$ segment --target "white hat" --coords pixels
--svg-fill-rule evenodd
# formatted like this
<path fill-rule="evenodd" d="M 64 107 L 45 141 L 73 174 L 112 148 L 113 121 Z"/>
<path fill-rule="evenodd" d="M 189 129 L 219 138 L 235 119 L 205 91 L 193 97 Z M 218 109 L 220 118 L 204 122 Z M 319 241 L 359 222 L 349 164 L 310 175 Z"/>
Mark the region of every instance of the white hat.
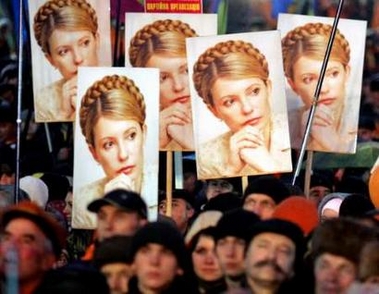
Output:
<path fill-rule="evenodd" d="M 48 199 L 48 188 L 47 186 L 42 180 L 32 176 L 26 176 L 20 179 L 20 189 L 24 191 L 29 197 L 32 202 L 34 202 L 44 209 L 47 203 Z"/>

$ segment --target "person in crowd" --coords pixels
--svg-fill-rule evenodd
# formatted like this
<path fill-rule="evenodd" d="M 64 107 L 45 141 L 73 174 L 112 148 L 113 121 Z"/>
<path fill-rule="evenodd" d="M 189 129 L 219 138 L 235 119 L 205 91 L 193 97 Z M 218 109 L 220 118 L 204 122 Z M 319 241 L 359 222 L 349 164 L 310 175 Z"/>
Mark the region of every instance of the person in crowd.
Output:
<path fill-rule="evenodd" d="M 310 246 L 311 250 L 310 253 L 312 257 L 315 283 L 314 294 L 335 293 L 345 293 L 350 286 L 358 277 L 359 256 L 364 245 L 368 242 L 378 239 L 378 231 L 360 223 L 355 220 L 344 217 L 339 217 L 323 221 L 314 231 L 311 240 Z"/>
<path fill-rule="evenodd" d="M 194 294 L 198 293 L 194 279 L 191 273 L 191 263 L 185 246 L 183 237 L 176 227 L 164 222 L 150 222 L 137 231 L 132 241 L 131 254 L 133 258 L 133 265 L 135 272 L 135 277 L 129 280 L 129 294 L 142 293 L 183 293 Z"/>
<path fill-rule="evenodd" d="M 194 221 L 185 237 L 185 243 L 191 255 L 194 273 L 198 281 L 199 291 L 201 293 L 207 294 L 216 293 L 223 293 L 226 289 L 226 283 L 222 273 L 218 258 L 215 254 L 215 227 L 218 221 L 222 217 L 222 213 L 218 211 L 207 211 L 199 214 Z"/>
<path fill-rule="evenodd" d="M 316 109 L 307 146 L 309 150 L 352 153 L 354 151 L 357 132 L 357 125 L 354 120 L 350 118 L 349 113 L 354 110 L 348 108 L 347 84 L 349 80 L 350 70 L 350 46 L 348 41 L 341 32 L 337 31 L 334 41 Z M 301 98 L 303 105 L 289 113 L 289 122 L 292 146 L 296 149 L 300 148 L 312 104 L 314 99 L 314 95 L 330 34 L 332 29 L 332 25 L 321 23 L 307 23 L 288 32 L 282 39 L 283 63 L 285 75 L 288 83 L 292 90 Z"/>
<path fill-rule="evenodd" d="M 215 251 L 221 267 L 224 276 L 226 281 L 228 290 L 238 289 L 244 287 L 245 283 L 245 272 L 244 257 L 249 235 L 246 227 L 254 224 L 259 221 L 259 217 L 254 213 L 240 208 L 226 212 L 225 212 L 217 223 L 215 239 L 216 245 Z"/>
<path fill-rule="evenodd" d="M 257 222 L 250 228 L 250 240 L 246 247 L 246 255 L 245 262 L 247 286 L 251 291 L 251 293 L 299 293 L 300 283 L 289 283 L 302 268 L 303 259 L 303 255 L 305 251 L 305 241 L 302 230 L 294 222 L 278 219 L 271 219 Z"/>
<path fill-rule="evenodd" d="M 189 227 L 195 212 L 194 207 L 194 198 L 190 193 L 183 189 L 176 189 L 172 191 L 172 200 L 171 217 L 175 222 L 179 230 L 184 237 Z M 165 193 L 160 193 L 159 196 L 158 210 L 160 214 L 166 215 L 167 209 L 167 201 Z"/>
<path fill-rule="evenodd" d="M 202 144 L 199 148 L 197 156 L 198 162 L 198 173 L 200 178 L 208 178 L 245 175 L 272 172 L 280 169 L 284 170 L 288 162 L 285 158 L 290 150 L 284 137 L 286 132 L 282 127 L 280 115 L 273 116 L 271 112 L 271 97 L 272 83 L 269 77 L 269 66 L 265 56 L 249 42 L 230 40 L 225 42 L 220 42 L 205 51 L 197 60 L 194 66 L 193 80 L 195 89 L 213 115 L 224 122 L 229 130 L 223 134 Z"/>
<path fill-rule="evenodd" d="M 42 209 L 46 210 L 46 205 L 48 201 L 49 190 L 47 186 L 41 179 L 31 175 L 29 175 L 22 177 L 19 181 L 19 186 L 21 190 L 25 192 L 30 200 L 30 201 L 34 202 L 39 205 Z"/>
<path fill-rule="evenodd" d="M 289 190 L 283 181 L 271 175 L 265 175 L 251 180 L 245 189 L 243 197 L 243 208 L 249 211 L 256 213 L 262 220 L 271 218 L 274 212 L 275 208 L 279 203 L 285 199 L 290 196 Z"/>
<path fill-rule="evenodd" d="M 144 226 L 147 222 L 148 212 L 146 204 L 139 194 L 135 193 L 136 192 L 121 189 L 117 189 L 105 194 L 103 198 L 97 199 L 91 202 L 88 206 L 89 211 L 96 214 L 97 224 L 94 237 L 96 241 L 88 247 L 85 255 L 82 259 L 87 260 L 92 260 L 94 251 L 98 244 L 106 239 L 117 235 L 126 236 L 131 236 L 135 234 L 137 230 Z"/>
<path fill-rule="evenodd" d="M 312 175 L 311 174 L 310 182 L 308 198 L 313 201 L 317 206 L 323 198 L 328 194 L 332 193 L 334 191 L 333 182 L 333 176 L 331 172 L 325 171 L 314 171 Z"/>
<path fill-rule="evenodd" d="M 161 150 L 194 150 L 193 128 L 188 74 L 186 54 L 186 38 L 197 36 L 196 32 L 186 23 L 179 20 L 164 19 L 166 20 L 158 20 L 145 26 L 135 33 L 134 37 L 130 40 L 129 55 L 130 64 L 134 67 L 152 67 L 160 69 L 160 115 L 159 122 L 160 126 L 159 139 L 159 145 Z"/>
<path fill-rule="evenodd" d="M 143 152 L 146 130 L 145 120 L 146 116 L 144 98 L 134 81 L 125 76 L 117 75 L 110 75 L 96 81 L 87 90 L 81 102 L 79 118 L 81 130 L 85 138 L 92 156 L 101 166 L 105 173 L 105 177 L 87 185 L 80 187 L 74 195 L 73 217 L 72 221 L 75 227 L 93 229 L 95 225 L 95 217 L 86 212 L 86 207 L 92 200 L 100 198 L 107 192 L 119 188 L 135 191 L 140 194 L 143 186 L 144 162 Z"/>
<path fill-rule="evenodd" d="M 201 207 L 201 211 L 213 211 L 215 210 L 224 213 L 228 211 L 242 207 L 241 195 L 235 192 L 228 192 L 226 193 L 222 193 L 212 198 L 208 201 Z"/>
<path fill-rule="evenodd" d="M 318 207 L 318 217 L 320 221 L 321 222 L 322 222 L 328 219 L 335 218 L 339 216 L 340 207 L 342 202 L 346 197 L 350 195 L 350 193 L 343 193 L 335 192 L 329 194 L 325 196 L 319 204 Z"/>
<path fill-rule="evenodd" d="M 99 43 L 98 24 L 96 12 L 90 4 L 84 0 L 66 1 L 52 0 L 44 3 L 38 10 L 34 17 L 34 22 L 33 26 L 35 38 L 37 42 L 49 63 L 60 72 L 62 78 L 43 89 L 39 90 L 35 98 L 36 121 L 73 121 L 75 116 L 77 87 L 77 74 L 79 66 L 97 66 L 99 62 L 98 57 Z"/>
<path fill-rule="evenodd" d="M 2 256 L 0 269 L 2 278 L 10 277 L 15 274 L 12 270 L 17 270 L 19 294 L 28 294 L 33 292 L 41 282 L 46 272 L 53 268 L 61 252 L 65 245 L 66 231 L 51 216 L 35 203 L 27 201 L 23 202 L 7 207 L 3 212 L 1 218 L 1 229 L 0 256 Z M 18 261 L 18 267 L 14 269 L 15 264 L 10 264 L 14 258 L 15 253 Z"/>
<path fill-rule="evenodd" d="M 211 179 L 206 181 L 205 192 L 206 200 L 208 201 L 213 198 L 220 194 L 225 193 L 233 192 L 235 190 L 233 185 L 229 180 L 225 179 Z"/>
<path fill-rule="evenodd" d="M 130 236 L 114 236 L 109 238 L 108 238 L 99 244 L 99 246 L 95 249 L 93 261 L 94 264 L 106 278 L 111 294 L 123 294 L 128 293 L 128 283 L 133 274 L 131 254 L 130 256 L 132 237 Z"/>

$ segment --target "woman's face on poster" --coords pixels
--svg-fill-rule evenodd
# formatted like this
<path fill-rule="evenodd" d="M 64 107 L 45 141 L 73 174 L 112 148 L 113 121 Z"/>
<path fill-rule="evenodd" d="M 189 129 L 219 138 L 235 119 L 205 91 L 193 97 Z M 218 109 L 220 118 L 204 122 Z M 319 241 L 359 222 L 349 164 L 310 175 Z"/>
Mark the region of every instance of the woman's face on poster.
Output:
<path fill-rule="evenodd" d="M 160 109 L 162 110 L 176 103 L 189 104 L 190 102 L 189 81 L 188 74 L 187 59 L 184 57 L 174 57 L 158 55 L 153 55 L 149 60 L 146 65 L 146 67 L 152 67 L 159 68 L 160 72 Z"/>
<path fill-rule="evenodd" d="M 307 108 L 311 107 L 319 77 L 322 64 L 322 60 L 319 60 L 304 56 L 302 56 L 293 64 L 293 79 L 287 79 L 291 87 L 301 98 Z M 346 87 L 350 69 L 344 66 L 341 62 L 329 59 L 327 68 L 320 93 L 318 102 L 333 109 L 339 108 L 344 102 L 346 94 Z"/>
<path fill-rule="evenodd" d="M 136 181 L 141 177 L 143 168 L 143 155 L 144 131 L 140 124 L 134 120 L 119 120 L 111 119 L 101 116 L 94 127 L 94 146 L 90 146 L 90 150 L 94 158 L 102 167 L 107 177 L 111 179 L 121 174 L 129 176 L 132 180 Z"/>
<path fill-rule="evenodd" d="M 55 29 L 49 39 L 49 49 L 50 53 L 46 55 L 52 66 L 56 67 L 65 79 L 67 80 L 77 75 L 78 67 L 81 66 L 98 66 L 98 37 L 94 35 L 91 31 L 86 30 L 76 31 L 70 31 L 59 29 Z"/>
<path fill-rule="evenodd" d="M 268 124 L 271 118 L 269 100 L 271 89 L 271 84 L 269 80 L 266 85 L 262 79 L 253 77 L 252 78 L 238 79 L 218 78 L 211 89 L 211 93 L 213 100 L 213 106 L 209 105 L 209 108 L 216 117 L 224 121 L 229 128 L 234 133 L 244 127 L 249 125 L 261 130 Z"/>

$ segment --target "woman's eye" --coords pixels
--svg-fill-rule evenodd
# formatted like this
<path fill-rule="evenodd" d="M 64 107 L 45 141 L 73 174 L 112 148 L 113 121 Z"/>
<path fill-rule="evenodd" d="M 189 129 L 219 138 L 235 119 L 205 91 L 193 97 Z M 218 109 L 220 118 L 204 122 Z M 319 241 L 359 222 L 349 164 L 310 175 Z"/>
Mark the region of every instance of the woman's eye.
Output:
<path fill-rule="evenodd" d="M 136 138 L 137 134 L 136 132 L 131 132 L 133 133 L 128 134 L 127 139 L 130 140 L 134 140 Z"/>
<path fill-rule="evenodd" d="M 160 77 L 160 82 L 162 83 L 167 80 L 169 76 L 166 74 L 161 74 Z"/>
<path fill-rule="evenodd" d="M 306 84 L 310 84 L 313 80 L 313 78 L 311 77 L 305 77 L 304 79 L 303 77 L 303 82 Z"/>
<path fill-rule="evenodd" d="M 89 46 L 91 41 L 89 40 L 91 39 L 85 39 L 82 43 L 82 44 L 84 47 L 88 47 Z"/>
<path fill-rule="evenodd" d="M 68 53 L 68 49 L 62 49 L 58 51 L 58 55 L 63 57 L 64 56 Z"/>
<path fill-rule="evenodd" d="M 227 107 L 229 107 L 233 105 L 234 101 L 234 99 L 226 99 L 225 101 L 224 99 L 223 105 Z"/>
<path fill-rule="evenodd" d="M 111 141 L 107 142 L 106 141 L 103 145 L 103 148 L 106 150 L 110 149 L 113 145 L 113 142 Z"/>

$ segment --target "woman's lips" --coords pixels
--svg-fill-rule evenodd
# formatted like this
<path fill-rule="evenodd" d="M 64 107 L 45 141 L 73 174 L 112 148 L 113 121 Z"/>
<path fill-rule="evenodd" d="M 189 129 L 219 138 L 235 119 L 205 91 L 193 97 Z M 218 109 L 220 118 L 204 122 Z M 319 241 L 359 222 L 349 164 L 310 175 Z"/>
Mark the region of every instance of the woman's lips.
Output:
<path fill-rule="evenodd" d="M 255 117 L 257 118 L 250 119 L 246 121 L 245 120 L 244 126 L 249 126 L 247 125 L 253 126 L 257 125 L 260 122 L 261 118 L 262 117 Z"/>
<path fill-rule="evenodd" d="M 182 96 L 174 99 L 174 103 L 181 103 L 183 104 L 189 102 L 190 96 L 186 95 L 188 96 Z"/>
<path fill-rule="evenodd" d="M 118 174 L 122 174 L 120 173 L 128 175 L 131 174 L 135 166 L 133 165 L 131 166 L 127 166 L 122 168 L 117 171 Z"/>
<path fill-rule="evenodd" d="M 320 99 L 318 102 L 318 104 L 329 105 L 330 105 L 337 99 L 333 98 L 327 98 L 323 99 Z"/>

